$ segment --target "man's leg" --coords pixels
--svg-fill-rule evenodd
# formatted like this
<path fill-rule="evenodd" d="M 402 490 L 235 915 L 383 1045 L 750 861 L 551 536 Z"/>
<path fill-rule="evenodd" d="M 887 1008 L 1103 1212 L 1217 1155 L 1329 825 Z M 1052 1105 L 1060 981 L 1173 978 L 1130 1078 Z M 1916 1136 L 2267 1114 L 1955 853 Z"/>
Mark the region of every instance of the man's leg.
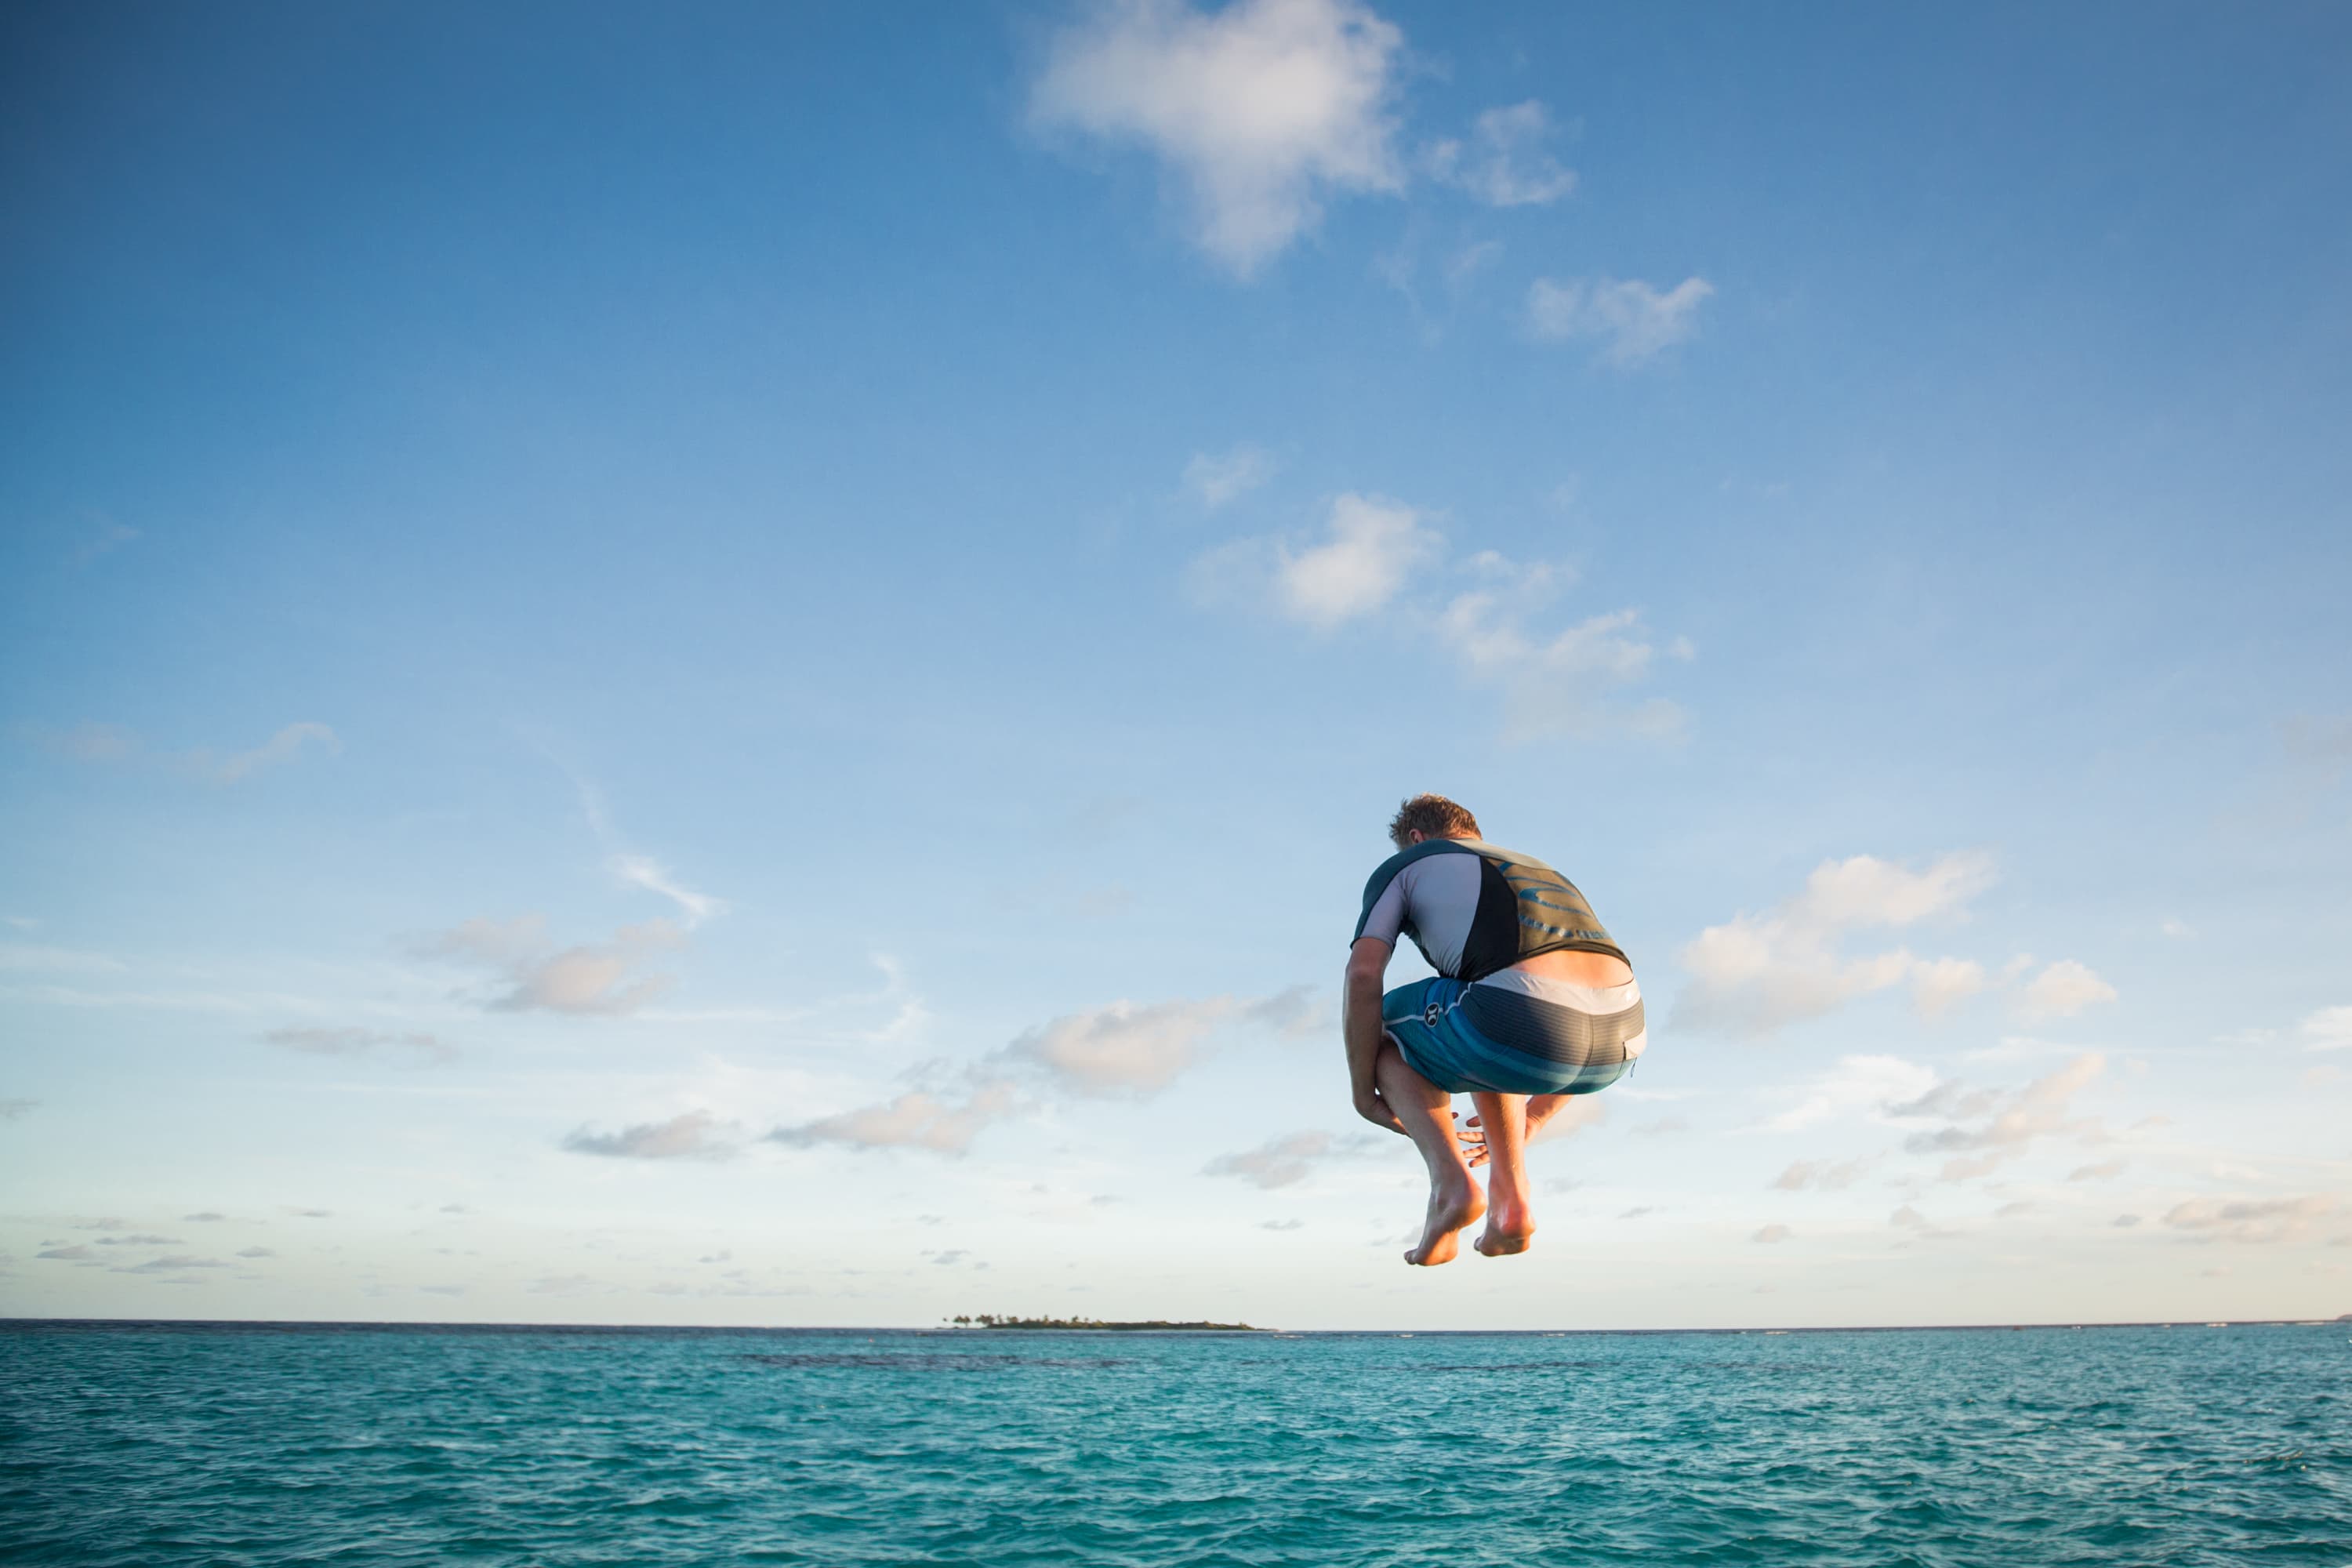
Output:
<path fill-rule="evenodd" d="M 1403 1256 L 1409 1264 L 1433 1266 L 1451 1260 L 1458 1252 L 1458 1233 L 1485 1215 L 1487 1200 L 1470 1173 L 1452 1127 L 1451 1096 L 1414 1071 L 1404 1060 L 1392 1040 L 1386 1040 L 1375 1062 L 1375 1077 L 1382 1096 L 1422 1154 L 1429 1174 L 1430 1190 L 1423 1233 L 1419 1244 Z"/>
<path fill-rule="evenodd" d="M 1481 1090 L 1473 1096 L 1487 1156 L 1489 1205 L 1486 1229 L 1475 1244 L 1477 1251 L 1491 1257 L 1525 1252 L 1535 1231 L 1525 1158 L 1528 1097 Z"/>
<path fill-rule="evenodd" d="M 1525 1133 L 1522 1142 L 1531 1142 L 1543 1126 L 1575 1097 L 1562 1093 L 1528 1096 L 1524 1101 Z M 1468 1163 L 1474 1168 L 1486 1164 L 1489 1152 L 1485 1143 L 1483 1118 L 1474 1115 L 1466 1123 L 1461 1137 Z"/>

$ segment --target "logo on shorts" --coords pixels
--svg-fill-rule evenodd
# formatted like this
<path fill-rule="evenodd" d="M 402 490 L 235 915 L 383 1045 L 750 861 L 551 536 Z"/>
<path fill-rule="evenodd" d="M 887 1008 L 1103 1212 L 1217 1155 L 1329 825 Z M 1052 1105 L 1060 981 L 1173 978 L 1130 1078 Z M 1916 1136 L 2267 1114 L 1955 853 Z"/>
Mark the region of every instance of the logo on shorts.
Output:
<path fill-rule="evenodd" d="M 1438 1026 L 1443 1015 L 1443 1009 L 1440 1004 L 1433 1002 L 1426 1005 L 1423 1016 L 1425 1025 L 1433 1029 Z"/>

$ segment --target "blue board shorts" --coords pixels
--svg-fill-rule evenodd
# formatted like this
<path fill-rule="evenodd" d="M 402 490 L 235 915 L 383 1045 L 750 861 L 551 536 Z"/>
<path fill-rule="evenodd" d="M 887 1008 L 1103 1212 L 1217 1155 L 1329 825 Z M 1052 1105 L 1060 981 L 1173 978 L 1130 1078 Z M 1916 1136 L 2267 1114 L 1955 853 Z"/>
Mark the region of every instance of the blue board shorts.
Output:
<path fill-rule="evenodd" d="M 1603 988 L 1540 986 L 1524 989 L 1484 983 L 1470 984 L 1439 975 L 1398 987 L 1383 994 L 1382 1026 L 1413 1070 L 1448 1093 L 1586 1094 L 1604 1089 L 1627 1074 L 1646 1043 L 1643 1010 L 1636 984 Z"/>

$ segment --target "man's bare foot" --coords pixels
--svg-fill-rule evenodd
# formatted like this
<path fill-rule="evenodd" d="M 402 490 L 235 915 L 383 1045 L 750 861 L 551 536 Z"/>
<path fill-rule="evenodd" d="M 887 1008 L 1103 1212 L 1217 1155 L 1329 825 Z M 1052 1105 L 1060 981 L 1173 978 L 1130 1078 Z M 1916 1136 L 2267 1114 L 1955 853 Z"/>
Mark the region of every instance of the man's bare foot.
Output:
<path fill-rule="evenodd" d="M 1498 1198 L 1489 1213 L 1486 1228 L 1475 1245 L 1480 1254 L 1490 1257 L 1515 1255 L 1528 1251 L 1537 1226 L 1525 1203 L 1507 1198 Z"/>
<path fill-rule="evenodd" d="M 1413 1266 L 1436 1266 L 1449 1261 L 1457 1256 L 1460 1232 L 1484 1216 L 1487 1208 L 1486 1197 L 1475 1183 L 1464 1176 L 1458 1186 L 1451 1183 L 1432 1188 L 1423 1237 L 1418 1246 L 1404 1254 L 1404 1261 Z"/>

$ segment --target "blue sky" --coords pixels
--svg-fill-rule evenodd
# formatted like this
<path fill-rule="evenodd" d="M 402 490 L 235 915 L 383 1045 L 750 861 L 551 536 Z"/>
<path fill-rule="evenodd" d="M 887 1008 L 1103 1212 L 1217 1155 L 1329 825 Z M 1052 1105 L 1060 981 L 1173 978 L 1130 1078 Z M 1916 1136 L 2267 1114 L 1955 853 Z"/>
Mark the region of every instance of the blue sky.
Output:
<path fill-rule="evenodd" d="M 1161 2 L 799 14 L 771 6 L 12 11 L 0 103 L 0 1308 L 10 1314 L 918 1324 L 960 1310 L 1242 1318 L 1292 1326 L 1565 1327 L 2327 1315 L 2352 1309 L 2352 757 L 2351 300 L 2352 24 L 2334 6 L 1738 10 Z M 1418 1165 L 1349 1112 L 1335 1004 L 1354 901 L 1399 797 L 1433 787 L 1576 879 L 1633 955 L 1654 1019 L 1642 1069 L 1535 1152 L 1543 1234 L 1528 1258 L 1406 1270 Z"/>

